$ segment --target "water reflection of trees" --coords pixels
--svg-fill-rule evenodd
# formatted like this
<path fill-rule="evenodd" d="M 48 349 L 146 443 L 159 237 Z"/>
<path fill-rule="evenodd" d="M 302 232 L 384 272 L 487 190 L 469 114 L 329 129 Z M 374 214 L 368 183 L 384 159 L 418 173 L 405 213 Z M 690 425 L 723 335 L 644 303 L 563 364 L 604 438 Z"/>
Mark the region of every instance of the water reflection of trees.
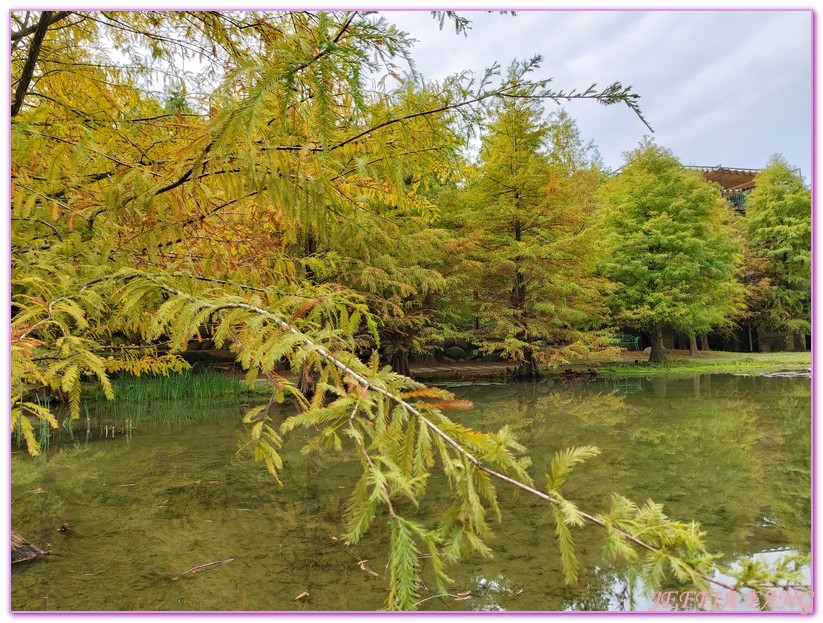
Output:
<path fill-rule="evenodd" d="M 335 453 L 300 454 L 298 438 L 285 453 L 284 488 L 277 487 L 263 469 L 242 453 L 226 464 L 237 446 L 238 407 L 198 426 L 175 422 L 174 413 L 164 413 L 162 425 L 146 417 L 131 443 L 121 437 L 85 451 L 63 452 L 47 461 L 13 460 L 12 518 L 31 538 L 54 539 L 55 518 L 68 519 L 77 530 L 76 538 L 60 542 L 77 550 L 14 580 L 15 604 L 43 604 L 20 596 L 47 584 L 51 596 L 69 600 L 81 593 L 72 573 L 82 578 L 83 566 L 113 558 L 122 584 L 147 586 L 132 595 L 107 575 L 100 586 L 130 608 L 180 608 L 178 583 L 168 583 L 168 575 L 180 572 L 181 552 L 219 559 L 230 542 L 236 561 L 212 577 L 215 583 L 205 595 L 192 582 L 183 597 L 185 606 L 244 609 L 244 602 L 271 609 L 299 608 L 292 598 L 309 587 L 312 608 L 380 608 L 385 596 L 384 580 L 369 575 L 357 565 L 360 560 L 384 574 L 386 534 L 379 523 L 355 551 L 330 537 L 342 534 L 344 509 L 356 469 Z M 590 512 L 606 511 L 612 491 L 641 502 L 649 498 L 664 503 L 669 517 L 699 521 L 708 533 L 710 548 L 733 557 L 789 545 L 808 552 L 810 540 L 810 391 L 807 379 L 705 377 L 640 382 L 641 392 L 615 395 L 611 382 L 531 383 L 454 388 L 478 406 L 459 416 L 466 424 L 489 431 L 509 424 L 534 458 L 533 475 L 539 485 L 554 452 L 572 445 L 599 445 L 603 454 L 576 469 L 563 489 L 566 495 Z M 626 566 L 602 561 L 603 533 L 592 525 L 574 531 L 581 566 L 579 583 L 566 587 L 549 511 L 543 502 L 500 487 L 503 522 L 494 525 L 493 560 L 473 557 L 450 569 L 455 596 L 469 591 L 469 599 L 431 599 L 420 608 L 439 610 L 492 609 L 556 611 L 630 608 Z M 434 521 L 450 497 L 447 484 L 434 473 L 420 515 Z M 120 561 L 149 558 L 153 575 L 149 581 Z M 242 571 L 230 594 L 218 584 L 220 576 Z M 82 607 L 105 608 L 86 594 Z M 115 483 L 139 483 L 139 487 L 118 487 Z"/>
<path fill-rule="evenodd" d="M 553 453 L 569 446 L 592 444 L 601 448 L 603 454 L 575 472 L 567 485 L 567 496 L 594 513 L 605 510 L 610 493 L 618 492 L 641 503 L 649 498 L 664 503 L 668 516 L 684 521 L 697 520 L 706 532 L 709 549 L 725 553 L 725 560 L 789 545 L 807 552 L 810 546 L 810 391 L 808 380 L 707 376 L 678 379 L 659 377 L 642 382 L 644 392 L 619 396 L 609 392 L 609 382 L 557 384 L 553 386 L 512 386 L 486 391 L 474 390 L 472 397 L 479 406 L 470 425 L 492 428 L 507 424 L 517 430 L 535 462 L 533 473 L 539 482 Z M 550 565 L 556 553 L 546 518 L 535 564 Z M 516 519 L 528 523 L 530 513 L 546 514 L 546 510 L 520 499 Z M 580 549 L 600 551 L 601 543 L 597 534 L 577 537 Z M 581 584 L 595 582 L 594 574 L 581 569 Z M 505 522 L 503 529 L 508 533 L 512 526 Z M 517 536 L 506 537 L 510 544 Z M 596 567 L 603 561 L 591 560 Z"/>

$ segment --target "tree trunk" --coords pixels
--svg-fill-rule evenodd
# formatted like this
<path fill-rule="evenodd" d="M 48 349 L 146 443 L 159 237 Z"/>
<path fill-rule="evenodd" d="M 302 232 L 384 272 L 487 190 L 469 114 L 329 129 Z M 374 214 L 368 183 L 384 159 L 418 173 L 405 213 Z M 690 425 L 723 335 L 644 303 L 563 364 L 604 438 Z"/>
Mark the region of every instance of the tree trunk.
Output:
<path fill-rule="evenodd" d="M 796 351 L 795 345 L 794 334 L 790 332 L 786 332 L 784 336 L 785 347 L 787 351 Z"/>
<path fill-rule="evenodd" d="M 409 355 L 407 351 L 403 349 L 395 349 L 395 350 L 392 356 L 390 364 L 393 371 L 397 373 L 409 377 L 410 375 Z"/>
<path fill-rule="evenodd" d="M 311 399 L 315 392 L 318 380 L 318 376 L 317 372 L 311 369 L 305 362 L 301 367 L 300 373 L 298 377 L 297 388 L 309 401 Z"/>
<path fill-rule="evenodd" d="M 11 118 L 15 117 L 22 107 L 24 100 L 33 77 L 34 71 L 39 57 L 41 46 L 46 34 L 47 29 L 52 22 L 54 11 L 43 11 L 40 16 L 28 53 L 26 61 L 17 84 L 11 106 Z"/>
<path fill-rule="evenodd" d="M 667 379 L 666 375 L 653 375 L 649 380 L 651 385 L 654 397 L 660 400 L 665 400 L 667 396 Z"/>
<path fill-rule="evenodd" d="M 805 332 L 801 332 L 797 334 L 795 343 L 796 345 L 796 350 L 802 352 L 806 351 L 806 336 Z"/>
<path fill-rule="evenodd" d="M 711 350 L 709 346 L 708 338 L 708 334 L 702 334 L 701 337 L 701 350 L 707 352 Z"/>
<path fill-rule="evenodd" d="M 693 357 L 698 355 L 698 347 L 697 343 L 696 336 L 692 334 L 693 335 L 689 335 L 689 354 Z"/>
<path fill-rule="evenodd" d="M 753 336 L 752 325 L 749 323 L 748 325 L 747 323 L 748 331 L 749 352 L 754 352 L 753 343 Z"/>
<path fill-rule="evenodd" d="M 527 287 L 523 270 L 521 266 L 524 258 L 520 257 L 514 258 L 515 267 L 514 282 L 510 297 L 511 304 L 514 309 L 518 311 L 518 318 L 524 332 L 526 328 L 525 315 L 525 307 Z M 518 218 L 514 220 L 514 235 L 515 241 L 520 242 L 522 239 L 522 226 Z"/>
<path fill-rule="evenodd" d="M 649 359 L 649 363 L 665 363 L 665 356 L 663 348 L 663 323 L 658 323 L 654 329 L 649 335 L 651 343 L 651 350 Z"/>
<path fill-rule="evenodd" d="M 758 339 L 758 352 L 771 352 L 771 346 L 765 339 L 767 335 L 766 324 L 761 322 L 756 327 Z"/>
<path fill-rule="evenodd" d="M 521 267 L 523 257 L 517 257 L 514 261 L 516 266 L 513 285 L 510 297 L 512 307 L 518 312 L 518 320 L 522 330 L 516 335 L 517 339 L 529 342 L 526 317 L 525 316 L 525 305 L 527 293 L 527 286 L 524 273 Z M 528 347 L 524 349 L 523 360 L 519 363 L 515 374 L 515 378 L 536 380 L 542 377 L 532 349 Z M 522 225 L 517 217 L 513 223 L 515 241 L 520 242 L 522 238 Z M 519 197 L 516 193 L 515 200 L 519 202 Z"/>
<path fill-rule="evenodd" d="M 525 278 L 522 269 L 518 266 L 515 270 L 515 283 L 511 295 L 511 299 L 512 307 L 518 310 L 521 321 L 523 322 L 524 308 L 526 297 L 526 287 Z"/>
<path fill-rule="evenodd" d="M 529 380 L 537 380 L 543 377 L 541 373 L 540 373 L 538 364 L 531 349 L 526 349 L 524 352 L 524 359 L 519 364 L 515 373 L 515 378 Z"/>

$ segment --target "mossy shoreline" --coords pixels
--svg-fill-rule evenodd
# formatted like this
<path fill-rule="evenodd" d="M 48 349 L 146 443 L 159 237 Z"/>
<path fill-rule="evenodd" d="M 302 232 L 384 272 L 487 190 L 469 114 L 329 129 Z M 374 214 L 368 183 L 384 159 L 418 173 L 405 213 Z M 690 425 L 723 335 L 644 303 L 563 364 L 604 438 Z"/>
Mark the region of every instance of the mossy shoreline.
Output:
<path fill-rule="evenodd" d="M 668 351 L 666 354 L 667 362 L 663 364 L 651 364 L 647 362 L 648 356 L 641 352 L 623 354 L 620 360 L 588 364 L 603 378 L 669 375 L 720 374 L 759 375 L 781 372 L 796 371 L 810 371 L 812 362 L 811 352 L 744 353 L 719 351 L 700 352 L 697 356 L 690 356 L 688 351 Z M 576 363 L 572 369 L 581 367 Z"/>
<path fill-rule="evenodd" d="M 700 352 L 697 356 L 690 356 L 688 351 L 671 350 L 666 352 L 667 363 L 661 364 L 648 364 L 648 355 L 641 351 L 625 351 L 616 357 L 598 361 L 576 361 L 554 367 L 542 367 L 541 372 L 545 379 L 606 378 L 665 376 L 683 376 L 709 374 L 761 375 L 782 372 L 808 372 L 811 368 L 811 352 L 742 353 L 719 351 Z M 481 365 L 465 364 L 447 364 L 445 365 L 412 368 L 412 376 L 418 380 L 429 382 L 504 380 L 512 376 L 512 364 Z"/>
<path fill-rule="evenodd" d="M 595 366 L 599 377 L 606 378 L 645 376 L 681 376 L 697 374 L 736 374 L 754 376 L 779 372 L 808 372 L 811 368 L 811 353 L 712 353 L 702 354 L 690 359 L 682 359 L 678 357 L 670 357 L 668 362 L 663 364 L 651 364 L 642 359 L 637 362 L 618 362 Z M 791 355 L 791 357 L 771 357 L 771 355 Z M 746 355 L 739 357 L 727 357 L 727 355 Z"/>
<path fill-rule="evenodd" d="M 715 351 L 701 352 L 696 356 L 689 356 L 688 351 L 666 351 L 667 362 L 663 364 L 649 364 L 646 353 L 625 351 L 617 357 L 602 361 L 580 361 L 541 370 L 545 379 L 646 377 L 653 376 L 685 376 L 703 374 L 759 375 L 790 371 L 805 372 L 811 370 L 811 352 L 744 353 Z M 178 375 L 161 376 L 123 377 L 114 381 L 115 401 L 130 402 L 164 399 L 170 400 L 192 398 L 228 398 L 268 394 L 266 383 L 261 380 L 252 388 L 247 387 L 240 373 L 208 370 L 197 373 L 187 371 Z M 426 383 L 494 380 L 503 382 L 511 379 L 513 366 L 502 363 L 450 363 L 430 366 L 411 366 L 412 377 Z M 92 399 L 103 399 L 102 392 L 93 389 L 87 396 Z"/>

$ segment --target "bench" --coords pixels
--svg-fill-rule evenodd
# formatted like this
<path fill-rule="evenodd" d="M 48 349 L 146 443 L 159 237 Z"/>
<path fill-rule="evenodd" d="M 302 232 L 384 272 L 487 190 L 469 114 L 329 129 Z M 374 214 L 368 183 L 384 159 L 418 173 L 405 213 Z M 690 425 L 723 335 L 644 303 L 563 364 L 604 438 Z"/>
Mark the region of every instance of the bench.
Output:
<path fill-rule="evenodd" d="M 630 350 L 635 351 L 639 350 L 640 338 L 631 334 L 623 333 L 618 333 L 616 336 L 616 345 L 625 350 Z"/>

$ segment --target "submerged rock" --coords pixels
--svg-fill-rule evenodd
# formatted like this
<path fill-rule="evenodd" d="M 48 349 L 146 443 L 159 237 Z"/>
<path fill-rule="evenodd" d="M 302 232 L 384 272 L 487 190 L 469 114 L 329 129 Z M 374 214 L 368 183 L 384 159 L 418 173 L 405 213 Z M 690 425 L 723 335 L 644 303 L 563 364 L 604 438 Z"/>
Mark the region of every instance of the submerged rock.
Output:
<path fill-rule="evenodd" d="M 12 530 L 11 535 L 11 560 L 12 564 L 34 560 L 46 554 L 46 552 L 38 548 L 24 539 L 24 538 Z"/>

